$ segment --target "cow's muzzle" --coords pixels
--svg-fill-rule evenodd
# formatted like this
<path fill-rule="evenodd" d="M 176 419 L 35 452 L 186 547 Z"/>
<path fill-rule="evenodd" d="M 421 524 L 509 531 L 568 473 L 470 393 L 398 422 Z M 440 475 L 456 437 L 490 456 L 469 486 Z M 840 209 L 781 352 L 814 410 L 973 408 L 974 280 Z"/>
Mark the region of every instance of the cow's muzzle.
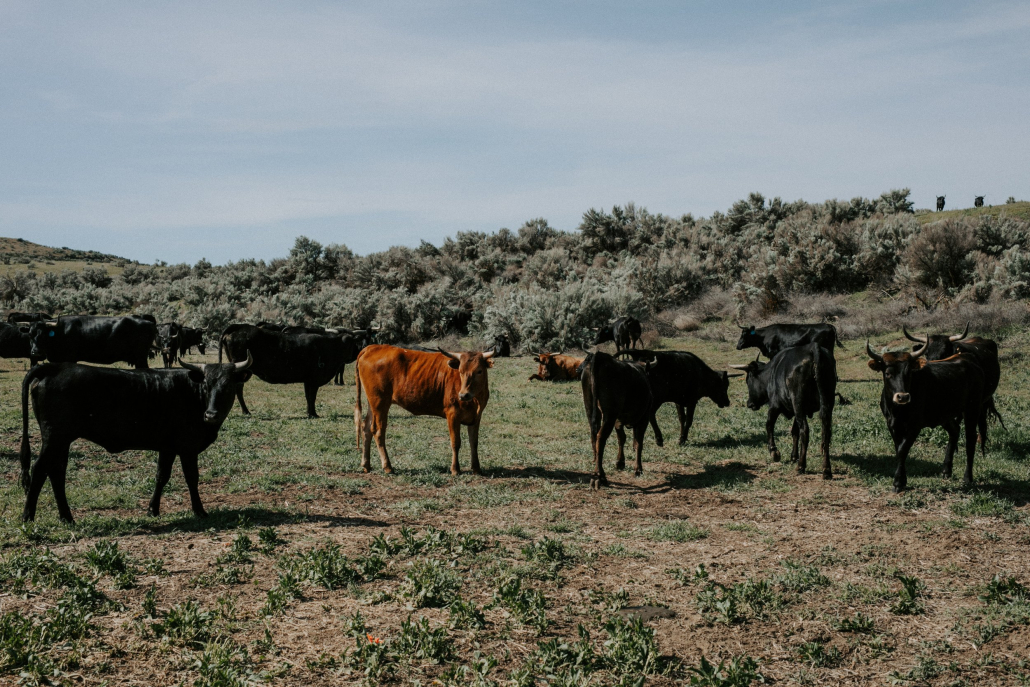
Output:
<path fill-rule="evenodd" d="M 906 405 L 910 402 L 911 398 L 909 393 L 898 392 L 893 395 L 893 400 L 894 404 L 899 405 Z"/>
<path fill-rule="evenodd" d="M 219 421 L 217 412 L 211 411 L 205 411 L 204 418 L 205 423 L 210 424 L 217 424 Z"/>

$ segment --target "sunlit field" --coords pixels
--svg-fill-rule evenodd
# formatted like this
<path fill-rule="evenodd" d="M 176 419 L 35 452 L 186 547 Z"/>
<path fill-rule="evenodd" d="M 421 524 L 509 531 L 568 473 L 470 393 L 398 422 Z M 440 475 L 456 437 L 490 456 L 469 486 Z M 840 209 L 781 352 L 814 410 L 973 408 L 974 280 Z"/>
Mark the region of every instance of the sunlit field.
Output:
<path fill-rule="evenodd" d="M 74 444 L 67 484 L 75 526 L 58 521 L 50 485 L 43 487 L 36 524 L 22 525 L 19 474 L 21 360 L 0 360 L 0 429 L 5 460 L 0 500 L 0 683 L 141 684 L 747 685 L 760 677 L 773 684 L 846 684 L 1021 685 L 1030 682 L 1030 446 L 1026 332 L 1001 340 L 1003 376 L 996 398 L 1008 429 L 993 422 L 986 458 L 977 453 L 972 491 L 961 488 L 962 454 L 953 480 L 940 478 L 945 434 L 925 431 L 909 458 L 909 491 L 892 494 L 893 448 L 878 406 L 880 376 L 867 368 L 862 341 L 849 340 L 837 352 L 840 391 L 851 403 L 834 409 L 833 481 L 820 478 L 818 421 L 813 422 L 808 474 L 798 475 L 792 463 L 769 463 L 762 412 L 748 411 L 744 380 L 731 381 L 729 409 L 702 400 L 687 444 L 678 447 L 675 407 L 666 404 L 658 416 L 668 443 L 659 449 L 648 431 L 642 477 L 615 470 L 615 435 L 605 461 L 611 488 L 591 491 L 592 458 L 579 383 L 529 382 L 536 365 L 529 356 L 498 360 L 490 373 L 491 394 L 479 439 L 484 476 L 451 476 L 446 423 L 392 409 L 387 440 L 396 474 L 382 475 L 374 449 L 372 474 L 362 474 L 355 441 L 353 366 L 346 368 L 346 386 L 320 389 L 317 420 L 306 419 L 302 387 L 250 381 L 245 392 L 252 417 L 233 409 L 216 443 L 201 456 L 201 495 L 210 518 L 194 518 L 178 464 L 165 491 L 161 518 L 145 515 L 154 480 L 155 455 L 135 451 L 112 456 L 85 442 Z M 694 351 L 714 368 L 753 359 L 754 351 L 736 352 L 728 323 L 726 340 L 663 339 L 664 347 Z M 776 431 L 780 452 L 790 455 L 789 422 L 782 417 Z M 29 425 L 34 458 L 41 445 L 34 417 Z M 901 346 L 900 332 L 873 342 Z M 468 470 L 467 436 L 460 462 Z"/>

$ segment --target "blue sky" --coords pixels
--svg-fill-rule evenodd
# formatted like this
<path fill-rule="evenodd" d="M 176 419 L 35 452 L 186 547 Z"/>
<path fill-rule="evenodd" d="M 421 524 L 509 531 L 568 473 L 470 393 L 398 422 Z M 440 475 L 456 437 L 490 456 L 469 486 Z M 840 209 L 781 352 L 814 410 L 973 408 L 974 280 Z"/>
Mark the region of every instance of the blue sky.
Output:
<path fill-rule="evenodd" d="M 656 213 L 708 215 L 755 191 L 789 200 L 875 196 L 889 188 L 911 187 L 918 207 L 931 207 L 935 195 L 946 192 L 949 207 L 969 207 L 975 194 L 986 193 L 989 204 L 1030 197 L 1030 7 L 1023 3 L 883 2 L 847 3 L 609 2 L 239 2 L 0 2 L 0 233 L 46 244 L 96 249 L 148 262 L 283 257 L 299 234 L 364 253 L 425 239 L 435 243 L 459 230 L 493 231 L 542 216 L 561 229 L 575 229 L 584 211 L 632 201 Z"/>

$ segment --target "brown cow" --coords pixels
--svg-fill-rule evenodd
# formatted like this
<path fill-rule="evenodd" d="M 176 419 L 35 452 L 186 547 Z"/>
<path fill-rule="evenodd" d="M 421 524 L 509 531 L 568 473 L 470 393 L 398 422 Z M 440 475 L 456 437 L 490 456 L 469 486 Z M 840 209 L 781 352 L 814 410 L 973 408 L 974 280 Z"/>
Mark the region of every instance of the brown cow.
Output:
<path fill-rule="evenodd" d="M 461 425 L 467 426 L 471 451 L 471 471 L 481 475 L 478 453 L 478 436 L 481 417 L 489 399 L 488 370 L 493 364 L 493 351 L 452 353 L 440 349 L 436 352 L 417 351 L 385 345 L 369 345 L 360 352 L 355 365 L 357 394 L 355 420 L 358 448 L 362 450 L 362 467 L 365 472 L 371 471 L 370 454 L 373 436 L 379 452 L 384 473 L 391 473 L 392 469 L 385 443 L 388 412 L 394 402 L 414 415 L 430 415 L 446 418 L 452 449 L 451 474 L 460 475 L 458 456 L 461 444 Z M 369 413 L 362 419 L 361 397 L 363 385 L 369 406 Z M 362 429 L 365 441 L 362 447 Z"/>
<path fill-rule="evenodd" d="M 554 381 L 575 380 L 580 378 L 580 367 L 585 358 L 578 358 L 558 353 L 554 354 L 540 353 L 534 356 L 534 361 L 539 363 L 538 373 L 530 376 L 528 380 Z"/>

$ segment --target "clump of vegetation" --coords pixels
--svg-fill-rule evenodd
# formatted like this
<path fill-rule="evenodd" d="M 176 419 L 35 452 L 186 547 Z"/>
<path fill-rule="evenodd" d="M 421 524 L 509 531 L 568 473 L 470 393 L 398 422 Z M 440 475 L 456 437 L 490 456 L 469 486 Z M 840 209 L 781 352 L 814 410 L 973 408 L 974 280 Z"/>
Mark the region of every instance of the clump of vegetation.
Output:
<path fill-rule="evenodd" d="M 672 520 L 652 527 L 647 532 L 647 536 L 654 541 L 668 541 L 680 543 L 694 541 L 706 538 L 710 535 L 708 530 L 691 524 L 685 520 Z"/>
<path fill-rule="evenodd" d="M 508 577 L 500 582 L 493 596 L 492 605 L 502 608 L 519 623 L 523 625 L 533 627 L 542 635 L 551 622 L 546 618 L 547 599 L 540 590 L 523 588 L 521 579 L 517 577 Z"/>
<path fill-rule="evenodd" d="M 690 674 L 689 683 L 690 687 L 749 687 L 755 680 L 764 681 L 764 677 L 758 672 L 759 664 L 755 659 L 745 655 L 741 655 L 728 660 L 721 660 L 717 666 L 712 663 L 703 655 L 698 666 L 687 668 Z"/>
<path fill-rule="evenodd" d="M 455 571 L 438 559 L 418 559 L 411 564 L 400 586 L 400 595 L 409 601 L 413 608 L 436 607 L 445 607 L 457 599 L 461 586 L 461 580 Z"/>
<path fill-rule="evenodd" d="M 193 648 L 199 648 L 212 638 L 213 626 L 215 615 L 211 612 L 202 609 L 198 603 L 192 600 L 187 600 L 170 608 L 162 619 L 151 625 L 151 629 L 156 636 L 164 638 L 175 644 Z"/>
<path fill-rule="evenodd" d="M 706 580 L 704 587 L 695 594 L 695 602 L 699 611 L 708 622 L 718 622 L 726 624 L 732 624 L 745 621 L 752 618 L 761 619 L 768 617 L 770 613 L 782 606 L 784 602 L 768 580 L 761 579 L 757 580 L 748 579 L 736 584 L 726 585 Z"/>
<path fill-rule="evenodd" d="M 377 555 L 371 554 L 353 560 L 344 555 L 339 545 L 331 543 L 321 547 L 316 547 L 304 552 L 285 556 L 279 560 L 279 566 L 285 570 L 293 573 L 299 579 L 324 589 L 331 590 L 376 579 L 386 567 L 385 561 Z"/>
<path fill-rule="evenodd" d="M 897 573 L 895 577 L 901 582 L 902 586 L 898 593 L 898 599 L 891 607 L 892 612 L 898 615 L 917 615 L 923 613 L 923 605 L 919 600 L 922 592 L 925 586 L 918 578 Z"/>

